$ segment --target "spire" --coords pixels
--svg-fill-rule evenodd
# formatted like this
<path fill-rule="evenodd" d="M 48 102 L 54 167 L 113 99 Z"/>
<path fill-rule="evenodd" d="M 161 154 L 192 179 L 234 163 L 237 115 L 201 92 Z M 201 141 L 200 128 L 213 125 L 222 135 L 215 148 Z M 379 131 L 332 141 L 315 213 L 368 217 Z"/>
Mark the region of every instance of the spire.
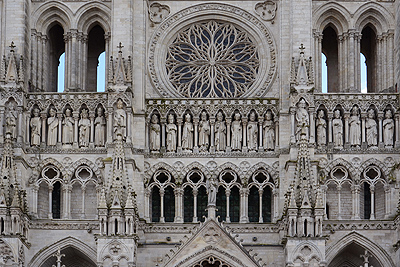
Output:
<path fill-rule="evenodd" d="M 292 186 L 291 190 L 289 204 L 289 209 L 297 209 L 296 201 L 295 200 L 295 194 Z"/>
<path fill-rule="evenodd" d="M 311 178 L 310 167 L 310 159 L 308 147 L 308 141 L 305 133 L 303 131 L 300 136 L 297 161 L 296 172 L 296 188 L 299 188 L 296 193 L 297 195 L 296 199 L 297 203 L 301 203 L 303 201 L 304 195 L 306 191 L 310 190 L 311 186 L 311 181 L 310 176 Z M 306 192 L 309 194 L 312 192 Z"/>
<path fill-rule="evenodd" d="M 2 157 L 2 161 L 0 173 L 0 177 L 3 179 L 0 179 L 0 186 L 5 187 L 3 188 L 8 188 L 12 185 L 14 186 L 16 183 L 16 169 L 14 161 L 13 149 L 12 142 L 12 138 L 11 134 L 6 134 L 4 148 Z M 8 196 L 5 197 L 8 198 Z"/>
<path fill-rule="evenodd" d="M 103 209 L 107 209 L 107 205 L 106 200 L 105 190 L 103 189 L 102 189 L 100 194 L 99 205 L 98 203 L 98 208 Z"/>
<path fill-rule="evenodd" d="M 304 196 L 302 202 L 301 208 L 304 209 L 310 209 L 311 207 L 309 198 L 308 194 L 308 190 L 305 190 L 304 192 Z"/>
<path fill-rule="evenodd" d="M 316 202 L 315 208 L 318 209 L 324 209 L 322 195 L 321 189 L 320 187 L 317 189 Z"/>
<path fill-rule="evenodd" d="M 128 193 L 127 199 L 125 207 L 125 209 L 133 209 L 135 208 L 134 204 L 133 195 L 131 188 L 129 188 Z"/>

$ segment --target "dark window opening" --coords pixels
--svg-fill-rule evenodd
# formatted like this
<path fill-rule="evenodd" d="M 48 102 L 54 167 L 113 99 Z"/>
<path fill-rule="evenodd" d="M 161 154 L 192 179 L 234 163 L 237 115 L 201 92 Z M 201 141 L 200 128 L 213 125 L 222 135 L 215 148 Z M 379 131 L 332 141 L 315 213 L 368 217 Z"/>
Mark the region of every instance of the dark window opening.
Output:
<path fill-rule="evenodd" d="M 175 197 L 173 188 L 169 186 L 165 189 L 164 202 L 164 212 L 165 222 L 173 222 L 175 217 Z"/>
<path fill-rule="evenodd" d="M 158 187 L 153 187 L 151 197 L 151 206 L 152 222 L 160 222 L 161 210 L 160 204 L 161 206 L 161 201 L 159 189 Z"/>
<path fill-rule="evenodd" d="M 249 221 L 252 222 L 259 222 L 259 192 L 257 187 L 253 186 L 250 189 L 249 195 L 248 198 L 248 213 Z"/>
<path fill-rule="evenodd" d="M 221 186 L 220 186 L 217 193 L 216 203 L 217 213 L 216 211 L 217 216 L 220 216 L 220 220 L 225 221 L 226 217 L 226 197 L 225 188 Z"/>
<path fill-rule="evenodd" d="M 229 208 L 230 212 L 229 213 L 231 222 L 239 222 L 240 216 L 240 196 L 239 189 L 236 187 L 231 188 Z"/>
<path fill-rule="evenodd" d="M 362 35 L 360 45 L 360 51 L 362 55 L 364 55 L 365 59 L 367 79 L 367 92 L 370 93 L 377 92 L 376 69 L 376 35 L 374 31 L 371 27 L 368 26 L 363 29 L 361 33 Z"/>
<path fill-rule="evenodd" d="M 336 32 L 332 27 L 328 26 L 323 32 L 322 47 L 322 53 L 326 56 L 327 81 L 327 85 L 326 92 L 340 92 L 339 81 L 339 71 L 338 64 L 339 66 L 338 57 L 338 40 Z M 322 61 L 322 66 L 324 63 Z M 324 87 L 323 90 L 324 92 Z"/>
<path fill-rule="evenodd" d="M 187 186 L 184 190 L 184 197 L 183 201 L 184 207 L 184 222 L 191 222 L 193 221 L 194 213 L 194 200 L 193 191 L 191 187 Z"/>
<path fill-rule="evenodd" d="M 105 50 L 105 40 L 104 36 L 105 32 L 100 26 L 96 25 L 90 31 L 88 35 L 88 50 L 87 73 L 87 82 L 86 91 L 92 92 L 101 91 L 105 91 L 103 87 L 102 90 L 98 89 L 97 79 L 98 81 L 98 75 L 103 77 L 105 82 L 105 66 L 98 72 L 99 61 L 99 57 Z"/>
<path fill-rule="evenodd" d="M 202 186 L 203 187 L 200 187 L 198 191 L 197 202 L 197 213 L 198 221 L 204 221 L 204 220 L 207 215 L 207 213 L 208 197 L 206 190 L 206 188 Z"/>
<path fill-rule="evenodd" d="M 53 186 L 52 195 L 52 218 L 55 219 L 60 219 L 61 217 L 61 186 L 60 182 L 56 182 Z"/>
<path fill-rule="evenodd" d="M 65 76 L 65 72 L 63 73 L 59 72 L 60 61 L 64 66 L 60 66 L 60 68 L 65 68 L 65 60 L 63 61 L 61 58 L 65 51 L 64 32 L 63 28 L 59 24 L 55 24 L 48 32 L 49 44 L 49 67 L 47 75 L 48 79 L 47 84 L 43 85 L 46 87 L 47 85 L 47 91 L 52 92 L 64 92 L 64 84 L 60 87 L 58 87 L 58 80 L 64 80 Z M 40 84 L 40 81 L 37 82 Z"/>
<path fill-rule="evenodd" d="M 371 213 L 371 195 L 370 186 L 368 183 L 364 183 L 364 219 L 370 219 Z"/>

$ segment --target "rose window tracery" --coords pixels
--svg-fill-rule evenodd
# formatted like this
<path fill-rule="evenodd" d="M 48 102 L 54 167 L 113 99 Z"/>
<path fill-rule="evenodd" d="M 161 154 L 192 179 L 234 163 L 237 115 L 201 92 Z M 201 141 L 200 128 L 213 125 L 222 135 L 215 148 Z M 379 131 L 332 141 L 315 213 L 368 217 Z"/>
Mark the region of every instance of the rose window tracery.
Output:
<path fill-rule="evenodd" d="M 235 98 L 243 95 L 251 86 L 257 77 L 260 64 L 257 48 L 248 34 L 232 24 L 228 23 L 211 20 L 211 21 L 193 24 L 188 28 L 180 32 L 168 48 L 166 63 L 166 68 L 168 79 L 178 93 L 186 97 L 194 97 L 198 98 L 213 97 Z"/>

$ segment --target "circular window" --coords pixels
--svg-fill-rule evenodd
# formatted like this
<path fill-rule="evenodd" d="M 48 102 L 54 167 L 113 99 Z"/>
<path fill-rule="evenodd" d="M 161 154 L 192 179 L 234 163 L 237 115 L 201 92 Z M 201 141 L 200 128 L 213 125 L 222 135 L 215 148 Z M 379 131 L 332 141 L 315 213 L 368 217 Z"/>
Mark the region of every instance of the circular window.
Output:
<path fill-rule="evenodd" d="M 265 24 L 249 13 L 239 8 L 224 4 L 201 4 L 187 8 L 166 19 L 154 33 L 150 42 L 149 53 L 149 72 L 153 85 L 162 97 L 187 98 L 231 98 L 262 97 L 269 90 L 276 73 L 276 55 L 275 44 Z"/>
<path fill-rule="evenodd" d="M 188 28 L 179 32 L 176 38 L 168 47 L 167 57 L 165 65 L 169 81 L 178 92 L 183 96 L 193 98 L 219 97 L 228 98 L 236 98 L 242 96 L 254 82 L 257 76 L 259 68 L 259 57 L 256 46 L 247 33 L 230 23 L 222 22 L 212 20 L 210 21 L 193 24 Z"/>

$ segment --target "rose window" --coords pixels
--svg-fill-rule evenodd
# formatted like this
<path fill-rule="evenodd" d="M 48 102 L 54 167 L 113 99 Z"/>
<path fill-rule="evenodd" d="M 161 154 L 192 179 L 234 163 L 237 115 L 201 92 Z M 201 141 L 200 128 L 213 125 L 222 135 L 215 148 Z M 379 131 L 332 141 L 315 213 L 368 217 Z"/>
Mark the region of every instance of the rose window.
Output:
<path fill-rule="evenodd" d="M 248 34 L 232 24 L 212 20 L 207 22 L 193 24 L 188 28 L 180 32 L 174 40 L 169 46 L 166 59 L 166 69 L 169 82 L 173 85 L 180 95 L 193 98 L 219 97 L 228 98 L 234 98 L 242 96 L 249 89 L 256 79 L 259 69 L 260 64 L 258 52 L 256 46 Z"/>

